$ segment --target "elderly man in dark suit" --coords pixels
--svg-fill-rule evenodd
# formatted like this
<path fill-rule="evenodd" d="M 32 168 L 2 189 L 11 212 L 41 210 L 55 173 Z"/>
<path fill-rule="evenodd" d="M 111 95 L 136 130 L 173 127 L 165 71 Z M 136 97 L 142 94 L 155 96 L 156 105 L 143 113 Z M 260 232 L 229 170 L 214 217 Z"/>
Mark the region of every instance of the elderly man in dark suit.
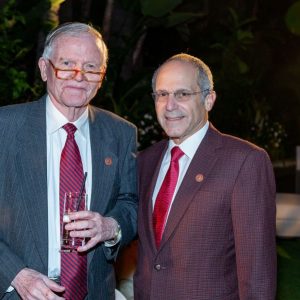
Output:
<path fill-rule="evenodd" d="M 130 242 L 136 236 L 137 203 L 136 186 L 136 129 L 132 124 L 109 112 L 94 107 L 89 104 L 100 87 L 105 73 L 108 55 L 106 46 L 99 32 L 90 26 L 82 23 L 66 23 L 53 30 L 46 39 L 44 52 L 39 62 L 42 79 L 47 82 L 47 95 L 34 102 L 0 108 L 0 209 L 1 213 L 0 230 L 0 299 L 59 299 L 78 300 L 115 299 L 115 281 L 113 263 L 120 247 Z M 61 210 L 64 192 L 80 191 L 83 186 L 88 196 L 88 210 L 75 212 L 69 216 L 71 222 L 65 226 L 71 237 L 85 238 L 86 243 L 70 253 L 60 252 L 60 232 L 63 226 Z"/>
<path fill-rule="evenodd" d="M 139 237 L 137 270 L 134 279 L 134 289 L 136 300 L 180 300 L 184 299 L 193 300 L 274 300 L 276 292 L 275 189 L 272 166 L 267 154 L 264 150 L 250 143 L 234 137 L 220 133 L 208 120 L 208 113 L 213 107 L 216 97 L 213 87 L 212 75 L 208 67 L 198 58 L 185 54 L 179 54 L 170 58 L 160 66 L 153 76 L 153 94 L 157 116 L 159 122 L 169 138 L 154 145 L 142 152 L 138 157 L 140 205 L 138 219 Z"/>

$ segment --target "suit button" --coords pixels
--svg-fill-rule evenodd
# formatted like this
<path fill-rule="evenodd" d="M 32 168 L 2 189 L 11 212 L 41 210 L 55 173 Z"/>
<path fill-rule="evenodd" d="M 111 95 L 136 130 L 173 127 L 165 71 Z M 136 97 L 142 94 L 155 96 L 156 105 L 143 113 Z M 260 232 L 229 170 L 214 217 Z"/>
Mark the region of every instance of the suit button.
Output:
<path fill-rule="evenodd" d="M 157 264 L 153 267 L 158 271 L 160 271 L 162 267 L 161 266 L 160 264 Z"/>

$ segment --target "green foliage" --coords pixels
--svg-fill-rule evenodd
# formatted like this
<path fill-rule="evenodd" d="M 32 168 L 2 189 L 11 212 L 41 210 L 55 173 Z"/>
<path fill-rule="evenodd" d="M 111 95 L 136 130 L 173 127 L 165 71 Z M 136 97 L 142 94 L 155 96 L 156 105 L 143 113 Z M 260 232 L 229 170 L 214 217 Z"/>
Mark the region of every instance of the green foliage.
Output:
<path fill-rule="evenodd" d="M 133 21 L 136 25 L 128 29 L 125 25 L 118 30 L 116 44 L 110 44 L 111 57 L 106 82 L 102 91 L 102 106 L 112 110 L 135 123 L 139 129 L 140 149 L 144 148 L 161 138 L 163 134 L 156 120 L 153 102 L 149 95 L 151 90 L 151 77 L 156 65 L 149 67 L 143 66 L 135 67 L 135 62 L 130 59 L 135 53 L 138 47 L 142 44 L 140 51 L 152 51 L 144 47 L 143 42 L 149 38 L 149 33 L 171 32 L 177 36 L 178 42 L 196 47 L 197 51 L 196 55 L 201 57 L 203 53 L 209 53 L 202 58 L 212 67 L 215 80 L 218 97 L 217 103 L 212 113 L 211 119 L 221 130 L 249 140 L 265 148 L 273 159 L 282 158 L 285 154 L 284 146 L 287 139 L 286 131 L 280 120 L 276 119 L 271 113 L 272 109 L 271 100 L 265 90 L 264 84 L 267 79 L 266 72 L 271 66 L 269 41 L 278 39 L 277 34 L 262 43 L 263 32 L 255 30 L 258 20 L 256 16 L 250 15 L 233 7 L 227 8 L 227 13 L 223 12 L 221 18 L 216 17 L 212 24 L 207 22 L 214 18 L 209 19 L 210 11 L 205 9 L 193 9 L 192 5 L 188 6 L 186 1 L 150 1 L 140 0 L 140 12 L 136 1 L 132 2 L 123 0 L 124 10 L 134 12 Z M 165 51 L 162 44 L 166 41 L 167 46 L 172 46 L 172 38 L 167 34 L 163 35 L 163 41 L 156 37 L 152 40 L 158 49 Z M 192 27 L 200 23 L 204 24 L 197 30 L 197 36 L 192 40 Z M 159 65 L 163 60 L 158 60 Z"/>
<path fill-rule="evenodd" d="M 161 17 L 169 13 L 180 4 L 181 4 L 183 0 L 140 0 L 143 15 L 148 16 L 157 17 Z"/>
<path fill-rule="evenodd" d="M 218 34 L 218 42 L 210 47 L 219 54 L 221 59 L 218 62 L 218 69 L 214 72 L 216 87 L 218 98 L 211 118 L 218 127 L 230 133 L 251 141 L 267 150 L 273 160 L 280 159 L 286 154 L 284 148 L 287 137 L 286 131 L 283 125 L 278 118 L 271 117 L 272 100 L 265 90 L 266 71 L 270 68 L 268 55 L 270 50 L 268 45 L 257 38 L 261 33 L 254 30 L 257 20 L 255 17 L 244 17 L 233 8 L 229 8 L 228 18 L 226 22 L 226 26 L 227 30 L 222 34 Z"/>
<path fill-rule="evenodd" d="M 150 95 L 151 89 L 151 80 L 153 71 L 153 67 L 149 68 L 138 65 L 137 61 L 143 57 L 142 53 L 146 50 L 143 43 L 149 31 L 154 30 L 163 30 L 169 28 L 173 29 L 180 28 L 185 23 L 200 17 L 204 17 L 202 13 L 188 12 L 180 12 L 174 11 L 182 1 L 175 0 L 153 1 L 140 0 L 140 6 L 134 1 L 126 1 L 121 1 L 125 16 L 123 21 L 119 21 L 122 25 L 118 27 L 112 38 L 114 42 L 109 45 L 110 55 L 110 59 L 108 67 L 107 78 L 100 92 L 101 96 L 101 100 L 94 99 L 94 104 L 105 107 L 126 118 L 138 126 L 140 149 L 142 149 L 161 139 L 163 134 L 161 129 L 156 120 L 153 101 Z M 133 25 L 127 27 L 127 15 L 131 16 Z"/>
<path fill-rule="evenodd" d="M 300 60 L 293 60 L 291 55 L 281 50 L 292 49 L 291 36 L 297 39 L 296 35 L 287 35 L 285 24 L 293 33 L 297 34 L 298 28 L 299 1 L 295 1 L 288 10 L 288 4 L 278 1 L 272 5 L 273 10 L 264 2 L 260 2 L 258 6 L 251 1 L 226 1 L 218 2 L 202 0 L 114 0 L 113 16 L 110 22 L 108 43 L 110 55 L 107 76 L 98 96 L 93 103 L 113 111 L 135 123 L 139 129 L 140 150 L 162 138 L 163 134 L 156 120 L 153 101 L 150 96 L 152 75 L 157 66 L 169 56 L 179 52 L 187 52 L 203 59 L 212 68 L 218 99 L 210 117 L 214 124 L 223 131 L 250 140 L 267 149 L 274 160 L 285 155 L 285 145 L 296 143 L 291 139 L 292 131 L 287 138 L 286 127 L 292 114 L 296 119 L 297 105 L 300 93 L 297 77 L 300 66 Z M 42 41 L 46 33 L 61 21 L 72 21 L 59 19 L 60 6 L 66 0 L 30 0 L 24 1 L 8 0 L 0 12 L 0 69 L 1 73 L 0 90 L 0 105 L 27 101 L 35 98 L 41 94 L 43 85 L 38 79 L 40 74 L 36 68 L 36 61 L 40 54 Z M 97 26 L 102 22 L 101 13 L 108 2 L 90 1 L 99 7 L 94 19 L 83 19 Z M 281 105 L 282 99 L 287 105 L 287 109 Z M 297 56 L 299 51 L 295 46 L 294 50 Z M 72 12 L 68 11 L 65 15 L 72 16 Z M 292 113 L 289 107 L 295 107 Z M 80 11 L 75 13 L 80 17 Z"/>
<path fill-rule="evenodd" d="M 65 0 L 45 0 L 41 1 L 31 0 L 25 2 L 21 2 L 14 0 L 8 0 L 4 5 L 0 11 L 0 49 L 1 53 L 0 60 L 0 71 L 1 75 L 0 88 L 0 101 L 1 105 L 17 103 L 29 101 L 40 96 L 43 89 L 43 84 L 40 80 L 36 62 L 40 54 L 42 38 L 43 38 L 43 30 L 48 31 L 58 24 L 58 17 L 57 13 L 60 5 Z"/>
<path fill-rule="evenodd" d="M 27 82 L 27 74 L 23 71 L 19 71 L 14 68 L 9 68 L 7 74 L 8 72 L 8 77 L 12 83 L 12 85 L 14 88 L 12 90 L 12 100 L 17 99 L 22 95 L 28 90 L 31 88 Z"/>
<path fill-rule="evenodd" d="M 161 129 L 156 120 L 153 101 L 150 95 L 150 87 L 149 87 L 151 80 L 149 72 L 139 72 L 126 81 L 115 74 L 110 73 L 112 65 L 110 67 L 106 82 L 101 89 L 100 93 L 104 95 L 98 105 L 100 105 L 122 116 L 132 122 L 138 127 L 139 139 L 139 148 L 142 149 L 161 139 L 162 135 Z M 115 85 L 115 81 L 111 79 L 114 75 L 119 84 L 117 89 Z"/>
<path fill-rule="evenodd" d="M 7 103 L 8 105 L 10 99 L 16 100 L 27 91 L 31 88 L 30 87 L 27 82 L 27 77 L 26 73 L 15 66 L 24 58 L 24 57 L 28 51 L 28 47 L 23 42 L 21 38 L 15 35 L 14 28 L 19 25 L 23 26 L 25 25 L 25 21 L 22 15 L 15 10 L 15 0 L 9 0 L 0 12 L 0 54 L 1 52 L 0 61 L 0 71 L 2 79 L 0 82 L 0 95 L 1 103 Z"/>
<path fill-rule="evenodd" d="M 269 113 L 262 114 L 259 108 L 255 113 L 254 123 L 251 129 L 251 134 L 249 137 L 249 139 L 254 141 L 266 150 L 272 158 L 274 160 L 282 159 L 285 155 L 284 150 L 284 145 L 286 141 L 287 137 L 286 131 L 282 124 L 278 123 L 280 122 L 270 120 Z"/>
<path fill-rule="evenodd" d="M 292 33 L 297 35 L 300 36 L 300 1 L 298 1 L 296 2 L 290 6 L 285 16 L 285 21 L 288 28 Z"/>
<path fill-rule="evenodd" d="M 1 54 L 0 59 L 0 71 L 1 75 L 0 88 L 0 101 L 1 105 L 25 102 L 40 95 L 41 87 L 41 82 L 32 80 L 32 74 L 34 73 L 34 69 L 30 72 L 30 67 L 35 66 L 34 64 L 30 65 L 30 63 L 34 63 L 31 56 L 35 54 L 35 39 L 34 31 L 30 30 L 30 25 L 33 21 L 30 14 L 28 16 L 25 12 L 21 12 L 17 0 L 10 0 L 5 3 L 0 12 L 0 50 Z"/>
<path fill-rule="evenodd" d="M 49 0 L 49 4 L 50 6 L 49 11 L 46 18 L 45 23 L 47 23 L 50 28 L 51 29 L 59 25 L 59 20 L 58 13 L 60 6 L 66 0 Z"/>
<path fill-rule="evenodd" d="M 202 13 L 184 12 L 173 12 L 167 17 L 166 22 L 166 28 L 171 28 L 175 26 L 189 22 L 192 20 L 200 17 L 201 18 L 207 15 L 205 14 L 207 13 Z"/>
<path fill-rule="evenodd" d="M 276 300 L 293 300 L 300 299 L 300 261 L 299 256 L 300 246 L 300 242 L 299 238 L 291 238 L 289 239 L 277 239 L 278 266 L 278 284 L 277 295 Z"/>

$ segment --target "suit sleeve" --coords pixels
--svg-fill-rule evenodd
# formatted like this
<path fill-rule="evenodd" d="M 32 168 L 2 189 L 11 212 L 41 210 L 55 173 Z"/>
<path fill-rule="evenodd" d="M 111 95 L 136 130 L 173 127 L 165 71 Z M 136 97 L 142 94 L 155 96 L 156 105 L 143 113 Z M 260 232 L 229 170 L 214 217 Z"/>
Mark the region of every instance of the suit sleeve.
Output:
<path fill-rule="evenodd" d="M 4 121 L 0 123 L 0 144 L 2 145 L 0 148 L 0 215 L 0 298 L 4 297 L 4 294 L 11 284 L 12 281 L 16 275 L 22 269 L 26 267 L 24 263 L 20 258 L 9 246 L 5 241 L 7 236 L 14 233 L 14 237 L 18 236 L 18 232 L 11 233 L 12 227 L 13 217 L 17 210 L 13 210 L 10 203 L 11 193 L 11 188 L 15 187 L 16 190 L 18 182 L 14 182 L 15 176 L 9 176 L 13 172 L 10 167 L 11 156 L 13 152 L 10 148 L 13 142 L 14 135 L 6 133 L 6 124 Z M 0 119 L 4 119 L 0 112 Z"/>
<path fill-rule="evenodd" d="M 248 300 L 252 299 L 261 300 L 274 300 L 276 295 L 276 270 L 277 266 L 276 249 L 276 204 L 275 200 L 276 192 L 275 183 L 272 165 L 267 155 L 264 151 L 255 149 L 248 154 L 241 168 L 235 184 L 231 205 L 236 254 L 239 294 L 241 300 Z"/>
<path fill-rule="evenodd" d="M 126 147 L 122 152 L 119 169 L 120 175 L 119 191 L 115 206 L 107 215 L 115 218 L 121 227 L 122 235 L 121 242 L 112 247 L 103 247 L 107 260 L 115 260 L 118 252 L 119 248 L 130 243 L 135 238 L 137 231 L 137 181 L 136 158 L 136 129 L 130 131 L 130 134 L 124 134 L 124 144 Z"/>
<path fill-rule="evenodd" d="M 26 267 L 26 266 L 19 257 L 12 252 L 1 240 L 1 236 L 0 238 L 0 266 L 0 297 L 2 300 L 2 297 L 9 287 L 10 287 L 11 283 L 15 277 L 20 271 Z"/>

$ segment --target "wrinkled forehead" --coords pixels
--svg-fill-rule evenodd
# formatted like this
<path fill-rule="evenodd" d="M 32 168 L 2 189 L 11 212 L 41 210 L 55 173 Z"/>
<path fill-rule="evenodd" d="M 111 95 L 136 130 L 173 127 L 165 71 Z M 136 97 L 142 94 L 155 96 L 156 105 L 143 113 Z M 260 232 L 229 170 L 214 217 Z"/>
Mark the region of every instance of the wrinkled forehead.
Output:
<path fill-rule="evenodd" d="M 101 65 L 106 64 L 105 49 L 105 45 L 104 47 L 103 41 L 93 34 L 89 33 L 73 34 L 68 33 L 64 33 L 56 37 L 52 44 L 52 49 L 51 53 L 52 57 L 59 56 L 70 55 L 70 54 L 81 57 L 84 50 L 86 57 L 87 60 L 89 55 L 94 59 L 98 60 Z"/>

